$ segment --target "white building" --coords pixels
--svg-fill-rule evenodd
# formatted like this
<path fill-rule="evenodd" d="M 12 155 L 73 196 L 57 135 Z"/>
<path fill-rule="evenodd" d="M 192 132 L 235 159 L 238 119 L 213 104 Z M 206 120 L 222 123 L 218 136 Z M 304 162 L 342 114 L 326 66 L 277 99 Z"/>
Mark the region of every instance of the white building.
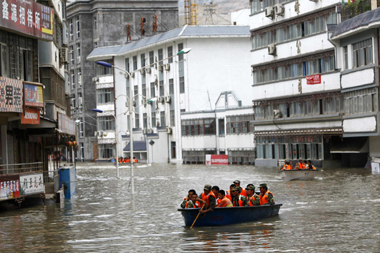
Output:
<path fill-rule="evenodd" d="M 183 163 L 194 164 L 200 163 L 204 164 L 205 154 L 224 154 L 229 155 L 229 164 L 254 164 L 255 157 L 254 130 L 253 122 L 254 116 L 252 106 L 241 106 L 241 102 L 234 92 L 230 91 L 226 91 L 221 93 L 215 104 L 215 110 L 210 110 L 195 112 L 186 112 L 181 114 L 182 134 L 182 147 Z"/>
<path fill-rule="evenodd" d="M 267 166 L 276 166 L 279 160 L 287 159 L 296 160 L 301 158 L 312 160 L 315 164 L 320 166 L 323 161 L 336 159 L 330 153 L 331 143 L 336 139 L 340 139 L 343 133 L 341 115 L 344 111 L 342 95 L 340 91 L 340 72 L 335 66 L 335 50 L 326 33 L 326 25 L 340 23 L 339 5 L 340 1 L 314 1 L 304 0 L 300 1 L 274 0 L 261 1 L 257 0 L 252 0 L 250 22 L 252 40 L 251 57 L 251 64 L 253 75 L 253 100 L 255 112 L 255 131 L 257 154 L 256 165 Z M 313 78 L 314 85 L 308 85 L 306 77 Z"/>
<path fill-rule="evenodd" d="M 102 136 L 98 138 L 99 156 L 106 159 L 115 156 L 115 124 L 113 115 L 117 115 L 117 126 L 120 146 L 118 156 L 129 156 L 127 143 L 130 141 L 127 135 L 128 123 L 127 117 L 123 113 L 127 110 L 126 103 L 126 97 L 129 93 L 129 87 L 133 85 L 135 97 L 135 112 L 133 116 L 133 137 L 140 149 L 135 158 L 152 162 L 182 161 L 181 113 L 208 110 L 214 109 L 210 101 L 216 101 L 221 91 L 234 90 L 244 106 L 251 103 L 252 95 L 249 85 L 251 81 L 250 65 L 250 57 L 247 53 L 250 49 L 248 26 L 186 26 L 136 42 L 120 46 L 96 48 L 86 59 L 93 61 L 106 60 L 116 66 L 132 73 L 132 79 L 126 78 L 121 71 L 102 72 L 107 75 L 97 77 L 97 108 L 105 112 L 98 114 L 98 130 Z M 163 61 L 148 68 L 144 71 L 137 71 L 141 68 L 174 55 L 184 48 L 193 48 L 189 54 L 176 57 Z M 154 103 L 146 103 L 151 98 L 158 98 Z M 156 143 L 153 145 L 147 144 L 152 140 Z M 120 135 L 123 135 L 123 141 L 120 140 Z M 114 98 L 118 99 L 114 105 Z M 125 152 L 121 153 L 124 147 Z"/>

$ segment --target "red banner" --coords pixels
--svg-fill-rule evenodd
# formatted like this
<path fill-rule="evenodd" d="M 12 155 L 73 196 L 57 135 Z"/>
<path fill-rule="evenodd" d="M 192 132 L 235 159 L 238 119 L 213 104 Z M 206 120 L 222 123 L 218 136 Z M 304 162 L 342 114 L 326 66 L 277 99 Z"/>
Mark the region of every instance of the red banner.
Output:
<path fill-rule="evenodd" d="M 223 165 L 228 165 L 228 155 L 206 155 L 206 165 L 218 165 L 216 164 Z"/>
<path fill-rule="evenodd" d="M 306 76 L 307 83 L 308 85 L 319 84 L 321 83 L 321 75 L 319 74 L 314 74 L 316 75 Z"/>
<path fill-rule="evenodd" d="M 25 110 L 25 114 L 26 115 L 22 114 L 21 121 L 22 124 L 35 124 L 39 125 L 40 123 L 40 110 L 36 108 L 29 108 Z"/>
<path fill-rule="evenodd" d="M 53 41 L 54 29 L 54 11 L 52 8 L 42 5 L 30 0 L 1 0 L 0 9 L 1 9 L 0 18 L 0 27 L 4 27 L 12 30 L 26 34 L 49 41 Z"/>

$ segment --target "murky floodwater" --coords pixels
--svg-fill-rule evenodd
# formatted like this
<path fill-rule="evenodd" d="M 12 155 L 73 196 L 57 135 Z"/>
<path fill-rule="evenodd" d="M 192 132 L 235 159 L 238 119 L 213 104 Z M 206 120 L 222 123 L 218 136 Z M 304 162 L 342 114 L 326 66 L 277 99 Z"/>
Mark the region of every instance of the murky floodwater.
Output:
<path fill-rule="evenodd" d="M 241 252 L 264 251 L 291 251 L 310 252 L 345 251 L 380 252 L 380 175 L 372 175 L 370 171 L 365 169 L 325 169 L 316 180 L 285 182 L 281 181 L 276 170 L 241 166 L 231 166 L 209 167 L 193 165 L 155 165 L 148 167 L 135 168 L 135 199 L 131 198 L 130 168 L 121 168 L 119 181 L 115 180 L 116 169 L 92 166 L 78 168 L 78 187 L 75 199 L 65 201 L 65 208 L 60 208 L 58 204 L 51 204 L 0 213 L 0 252 L 7 252 L 166 252 Z M 251 182 L 257 185 L 263 182 L 267 183 L 277 203 L 283 203 L 279 216 L 256 222 L 218 227 L 202 227 L 190 229 L 184 226 L 183 219 L 177 209 L 190 187 L 200 191 L 206 183 L 227 189 L 234 179 L 240 179 L 243 186 Z"/>

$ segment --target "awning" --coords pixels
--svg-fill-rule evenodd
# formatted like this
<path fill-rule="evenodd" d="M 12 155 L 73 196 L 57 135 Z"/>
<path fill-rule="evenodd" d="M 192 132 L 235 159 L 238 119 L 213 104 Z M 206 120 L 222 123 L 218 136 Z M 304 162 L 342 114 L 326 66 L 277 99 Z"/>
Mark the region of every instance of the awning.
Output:
<path fill-rule="evenodd" d="M 369 138 L 367 137 L 362 137 L 358 138 L 344 138 L 343 141 L 339 141 L 333 144 L 331 148 L 330 153 L 369 153 Z"/>
<path fill-rule="evenodd" d="M 148 150 L 146 148 L 146 142 L 144 141 L 133 141 L 133 150 L 136 151 L 144 151 Z M 130 151 L 130 143 L 128 143 L 126 147 L 122 150 L 125 151 Z"/>

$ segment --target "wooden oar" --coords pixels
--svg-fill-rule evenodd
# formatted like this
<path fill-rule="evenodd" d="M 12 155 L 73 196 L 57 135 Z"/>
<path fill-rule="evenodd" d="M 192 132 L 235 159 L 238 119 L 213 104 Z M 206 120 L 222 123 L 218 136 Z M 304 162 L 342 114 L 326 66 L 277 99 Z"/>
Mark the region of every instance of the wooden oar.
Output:
<path fill-rule="evenodd" d="M 200 214 L 200 211 L 204 209 L 202 208 L 208 204 L 205 203 L 200 210 L 196 218 L 190 228 L 192 228 L 198 218 Z"/>

